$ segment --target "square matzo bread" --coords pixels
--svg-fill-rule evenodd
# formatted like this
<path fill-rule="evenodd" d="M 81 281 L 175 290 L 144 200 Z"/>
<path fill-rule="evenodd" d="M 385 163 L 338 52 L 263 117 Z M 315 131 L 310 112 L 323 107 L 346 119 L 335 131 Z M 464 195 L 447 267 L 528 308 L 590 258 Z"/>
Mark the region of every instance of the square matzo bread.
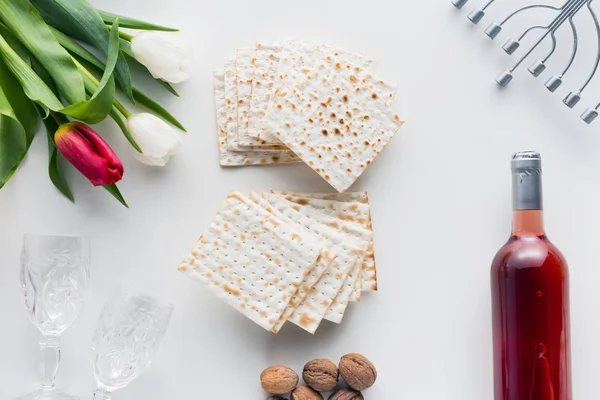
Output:
<path fill-rule="evenodd" d="M 373 240 L 373 234 L 370 230 L 350 222 L 341 220 L 333 216 L 326 215 L 307 206 L 289 202 L 294 210 L 312 220 L 332 228 L 348 237 L 360 240 L 366 250 Z M 327 314 L 326 319 L 335 322 L 341 322 L 348 301 L 360 301 L 361 281 L 362 277 L 361 273 L 365 266 L 366 257 L 364 258 L 357 274 L 350 274 L 344 286 L 345 290 L 340 292 L 334 302 Z M 284 199 L 281 196 L 271 195 L 273 197 Z"/>
<path fill-rule="evenodd" d="M 299 197 L 288 195 L 283 196 L 288 200 L 344 221 L 350 222 L 369 230 L 373 231 L 369 204 L 363 202 L 351 202 L 326 199 L 314 199 L 306 197 Z M 378 291 L 378 285 L 374 246 L 374 239 L 370 244 L 362 266 L 361 283 L 360 288 L 364 291 Z M 348 193 L 337 194 L 342 197 L 348 195 Z M 346 229 L 344 225 L 340 225 L 340 229 Z M 356 292 L 354 299 L 359 297 Z"/>
<path fill-rule="evenodd" d="M 298 223 L 311 228 L 309 230 L 319 237 L 322 242 L 330 244 L 333 252 L 338 256 L 313 290 L 314 295 L 309 294 L 303 303 L 299 306 L 291 320 L 296 323 L 295 317 L 299 316 L 301 312 L 314 311 L 316 317 L 324 318 L 321 314 L 325 309 L 324 319 L 340 324 L 350 296 L 353 291 L 360 272 L 362 261 L 368 245 L 368 241 L 363 241 L 356 237 L 341 233 L 327 224 L 321 223 L 294 209 L 292 204 L 281 197 L 270 195 L 265 195 L 270 204 L 275 208 Z M 370 235 L 369 231 L 365 231 L 365 235 Z"/>
<path fill-rule="evenodd" d="M 358 67 L 357 76 L 374 91 L 380 94 L 390 105 L 396 92 L 396 87 L 380 79 L 373 77 L 371 72 L 376 62 L 360 54 L 346 51 L 341 49 L 337 50 L 325 45 L 312 45 L 301 40 L 291 39 L 286 42 L 281 53 L 281 60 L 276 80 L 275 89 L 267 110 L 272 108 L 288 94 L 293 87 L 303 81 L 318 61 L 331 54 Z M 263 124 L 263 137 L 271 143 L 280 143 L 269 125 Z"/>
<path fill-rule="evenodd" d="M 238 192 L 234 191 L 228 195 L 225 202 L 213 220 L 179 268 L 186 275 L 203 283 L 230 305 L 266 330 L 271 331 L 283 313 L 295 292 L 314 267 L 323 247 L 319 243 L 299 233 L 297 229 L 278 220 L 270 213 Z"/>
<path fill-rule="evenodd" d="M 313 69 L 307 78 L 271 109 L 265 117 L 265 124 L 270 126 L 277 137 L 339 192 L 345 192 L 355 181 L 383 149 L 401 127 L 402 122 L 379 97 L 379 95 L 373 91 L 356 76 L 357 67 L 341 61 L 337 58 L 328 56 Z"/>
<path fill-rule="evenodd" d="M 227 130 L 231 131 L 234 127 L 235 123 L 231 123 L 227 124 L 227 109 L 225 91 L 225 71 L 217 71 L 213 75 L 217 126 L 218 136 L 218 144 L 219 164 L 224 167 L 228 167 L 250 165 L 256 165 L 275 164 L 299 162 L 299 158 L 289 151 L 276 152 L 232 151 L 228 149 L 227 136 Z"/>
<path fill-rule="evenodd" d="M 264 139 L 263 130 L 263 120 L 265 113 L 274 91 L 274 84 L 279 66 L 282 45 L 278 43 L 270 44 L 257 43 L 255 49 L 255 56 L 253 60 L 254 70 L 252 81 L 252 93 L 250 107 L 250 112 L 248 126 L 248 137 L 259 140 Z"/>
<path fill-rule="evenodd" d="M 248 126 L 250 114 L 250 105 L 252 98 L 252 84 L 255 66 L 254 64 L 255 54 L 255 47 L 243 48 L 237 50 L 236 65 L 236 82 L 238 105 L 238 143 L 240 147 L 259 147 L 267 144 L 265 141 L 252 138 L 248 135 Z M 280 142 L 277 146 L 281 146 Z"/>
<path fill-rule="evenodd" d="M 227 123 L 226 127 L 227 135 L 227 149 L 231 151 L 281 151 L 281 149 L 288 150 L 281 143 L 278 148 L 271 146 L 257 146 L 253 147 L 247 146 L 248 147 L 239 146 L 238 139 L 238 129 L 237 124 L 238 108 L 236 78 L 236 58 L 234 57 L 226 59 L 224 70 L 225 75 L 224 79 L 226 110 L 226 119 Z"/>
<path fill-rule="evenodd" d="M 282 316 L 276 324 L 272 332 L 277 335 L 287 320 L 293 315 L 297 308 L 304 300 L 330 266 L 337 256 L 325 247 L 322 252 L 314 268 L 297 290 Z M 294 226 L 301 231 L 303 235 L 313 236 L 311 232 L 306 228 L 298 225 L 293 221 L 275 209 L 264 199 L 257 193 L 251 192 L 248 197 L 253 201 L 271 213 L 280 220 L 286 223 Z M 309 313 L 304 313 L 299 319 L 301 328 L 309 332 L 314 333 L 318 327 L 321 320 L 314 318 Z"/>
<path fill-rule="evenodd" d="M 314 199 L 333 200 L 343 202 L 357 202 L 365 204 L 369 203 L 368 195 L 367 192 L 326 193 L 302 192 L 291 191 L 277 190 L 271 190 L 270 193 L 277 195 L 299 197 Z"/>

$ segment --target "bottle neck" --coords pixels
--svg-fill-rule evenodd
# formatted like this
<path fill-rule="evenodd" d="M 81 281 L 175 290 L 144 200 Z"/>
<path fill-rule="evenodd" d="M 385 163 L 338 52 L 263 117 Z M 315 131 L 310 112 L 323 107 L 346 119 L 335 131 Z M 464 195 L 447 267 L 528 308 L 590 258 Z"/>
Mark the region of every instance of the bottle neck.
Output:
<path fill-rule="evenodd" d="M 513 169 L 512 179 L 513 178 L 512 192 L 513 194 L 513 227 L 512 232 L 513 236 L 544 236 L 543 215 L 542 180 L 540 167 L 534 164 L 530 165 L 526 164 Z"/>
<path fill-rule="evenodd" d="M 543 210 L 513 210 L 513 217 L 512 236 L 544 236 L 545 234 L 543 219 Z"/>

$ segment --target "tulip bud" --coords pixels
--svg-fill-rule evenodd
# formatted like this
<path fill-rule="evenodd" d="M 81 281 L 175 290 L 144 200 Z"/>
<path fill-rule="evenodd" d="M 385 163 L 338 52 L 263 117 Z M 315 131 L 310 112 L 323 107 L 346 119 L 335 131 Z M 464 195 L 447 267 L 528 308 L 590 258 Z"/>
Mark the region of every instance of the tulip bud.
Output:
<path fill-rule="evenodd" d="M 56 146 L 60 153 L 95 186 L 100 186 L 113 184 L 121 180 L 124 172 L 123 165 L 112 149 L 101 136 L 88 126 L 80 122 L 72 122 L 61 125 L 54 135 Z"/>
<path fill-rule="evenodd" d="M 178 33 L 170 33 L 150 31 L 146 31 L 137 34 L 131 41 L 131 48 L 135 59 L 147 68 L 154 78 L 163 80 L 173 83 L 178 83 L 188 79 L 191 65 L 190 58 L 190 50 L 185 46 Z"/>
<path fill-rule="evenodd" d="M 146 164 L 156 166 L 165 166 L 171 157 L 179 150 L 182 145 L 182 140 L 178 133 L 173 128 L 160 118 L 148 113 L 141 113 L 130 116 L 127 121 L 127 126 L 132 136 L 141 149 L 143 154 L 133 150 L 133 156 L 139 161 Z"/>

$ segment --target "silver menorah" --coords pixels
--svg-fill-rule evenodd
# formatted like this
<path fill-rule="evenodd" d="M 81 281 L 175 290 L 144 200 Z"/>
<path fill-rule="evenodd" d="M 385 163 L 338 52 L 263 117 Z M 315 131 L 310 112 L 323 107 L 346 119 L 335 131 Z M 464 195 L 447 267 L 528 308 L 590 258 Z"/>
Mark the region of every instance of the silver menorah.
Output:
<path fill-rule="evenodd" d="M 554 74 L 545 82 L 545 86 L 550 92 L 554 92 L 562 85 L 564 76 L 569 72 L 578 54 L 579 44 L 578 30 L 574 18 L 579 12 L 588 12 L 591 16 L 594 24 L 597 37 L 597 50 L 593 67 L 589 75 L 578 89 L 570 91 L 563 100 L 564 104 L 571 109 L 575 107 L 581 99 L 582 94 L 589 86 L 597 72 L 600 62 L 600 24 L 597 16 L 592 6 L 593 0 L 566 0 L 562 6 L 558 7 L 545 4 L 531 4 L 520 8 L 510 13 L 503 19 L 498 22 L 492 22 L 485 30 L 485 34 L 493 41 L 502 31 L 506 23 L 519 14 L 532 9 L 548 9 L 555 12 L 553 18 L 549 22 L 533 25 L 524 30 L 520 36 L 509 38 L 501 48 L 511 56 L 520 46 L 523 40 L 530 35 L 539 32 L 538 40 L 508 69 L 500 74 L 496 79 L 497 83 L 504 88 L 513 80 L 513 74 L 532 54 L 541 44 L 549 40 L 551 44 L 550 50 L 540 59 L 536 60 L 529 66 L 528 71 L 535 77 L 540 76 L 546 69 L 547 62 L 554 54 L 557 47 L 556 32 L 567 23 L 571 30 L 573 40 L 571 54 L 564 67 L 558 74 Z M 468 15 L 468 19 L 474 24 L 478 24 L 485 16 L 488 9 L 496 0 L 488 0 L 485 4 L 474 8 Z M 600 110 L 600 101 L 594 106 L 588 107 L 581 116 L 582 120 L 589 124 L 598 117 Z M 470 0 L 452 0 L 452 4 L 458 9 L 462 9 Z"/>

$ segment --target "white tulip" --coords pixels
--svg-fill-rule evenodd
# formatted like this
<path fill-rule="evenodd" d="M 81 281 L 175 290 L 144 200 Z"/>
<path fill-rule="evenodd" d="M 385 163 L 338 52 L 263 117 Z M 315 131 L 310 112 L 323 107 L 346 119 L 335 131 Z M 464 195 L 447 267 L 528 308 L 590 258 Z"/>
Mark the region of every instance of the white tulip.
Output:
<path fill-rule="evenodd" d="M 143 152 L 143 155 L 133 148 L 133 155 L 135 159 L 145 164 L 156 166 L 165 166 L 169 160 L 181 147 L 183 143 L 181 138 L 174 128 L 161 119 L 149 113 L 141 113 L 130 116 L 127 120 L 127 126 L 131 134 Z"/>
<path fill-rule="evenodd" d="M 154 78 L 161 79 L 173 83 L 178 83 L 188 79 L 191 66 L 191 52 L 183 42 L 180 35 L 176 33 L 147 31 L 136 34 L 131 41 L 131 48 L 136 60 L 145 66 L 150 72 Z"/>

